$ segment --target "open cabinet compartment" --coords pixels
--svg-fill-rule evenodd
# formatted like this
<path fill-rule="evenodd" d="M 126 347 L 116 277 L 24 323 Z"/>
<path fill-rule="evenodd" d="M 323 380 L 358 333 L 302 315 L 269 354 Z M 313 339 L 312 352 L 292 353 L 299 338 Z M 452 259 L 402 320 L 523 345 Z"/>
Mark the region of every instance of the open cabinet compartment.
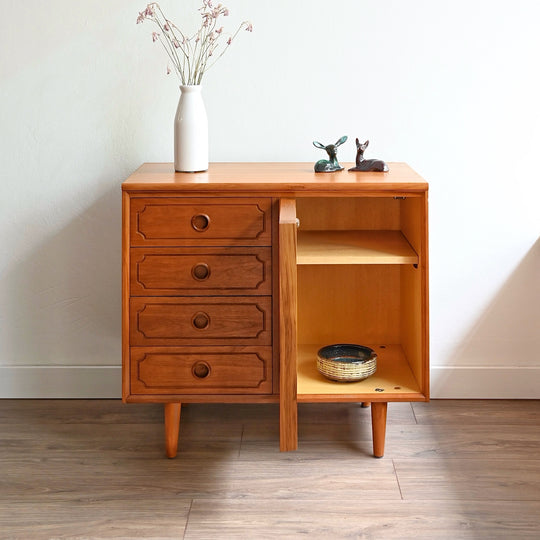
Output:
<path fill-rule="evenodd" d="M 319 198 L 296 198 L 296 212 L 299 222 L 297 236 L 297 400 L 307 402 L 334 401 L 422 401 L 428 399 L 426 285 L 425 262 L 425 199 L 420 196 L 406 197 L 383 196 L 379 197 Z M 336 343 L 353 343 L 372 347 L 378 355 L 377 372 L 363 381 L 348 383 L 330 381 L 317 372 L 316 355 L 320 347 Z"/>

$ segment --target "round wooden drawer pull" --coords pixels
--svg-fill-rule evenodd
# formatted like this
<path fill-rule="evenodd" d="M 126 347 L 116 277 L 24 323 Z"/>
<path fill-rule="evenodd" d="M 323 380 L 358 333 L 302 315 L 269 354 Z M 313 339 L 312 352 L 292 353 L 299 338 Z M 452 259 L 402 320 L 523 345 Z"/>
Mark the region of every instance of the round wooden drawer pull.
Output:
<path fill-rule="evenodd" d="M 197 378 L 202 379 L 206 378 L 210 373 L 210 367 L 207 363 L 203 362 L 197 362 L 197 363 L 193 365 L 192 370 L 193 375 Z"/>
<path fill-rule="evenodd" d="M 192 320 L 192 324 L 196 329 L 201 330 L 208 328 L 210 321 L 209 315 L 203 312 L 198 312 L 193 316 Z"/>
<path fill-rule="evenodd" d="M 191 274 L 194 279 L 198 281 L 204 281 L 210 277 L 210 267 L 205 263 L 196 263 L 192 268 Z"/>
<path fill-rule="evenodd" d="M 191 224 L 194 230 L 198 232 L 204 232 L 209 228 L 210 224 L 210 217 L 205 214 L 198 214 L 193 216 L 191 220 Z"/>

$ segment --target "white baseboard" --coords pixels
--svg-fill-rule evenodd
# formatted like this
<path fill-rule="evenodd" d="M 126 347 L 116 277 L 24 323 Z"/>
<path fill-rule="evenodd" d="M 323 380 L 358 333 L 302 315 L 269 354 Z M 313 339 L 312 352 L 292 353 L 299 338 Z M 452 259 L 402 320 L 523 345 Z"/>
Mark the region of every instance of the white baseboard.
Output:
<path fill-rule="evenodd" d="M 0 398 L 36 398 L 120 398 L 122 394 L 121 387 L 121 366 L 9 366 L 0 368 Z"/>
<path fill-rule="evenodd" d="M 431 397 L 445 399 L 540 399 L 540 367 L 443 367 L 431 366 Z"/>
<path fill-rule="evenodd" d="M 30 399 L 49 398 L 121 398 L 121 366 L 50 366 L 0 367 L 0 398 Z M 521 368 L 489 367 L 435 367 L 431 367 L 431 397 L 444 399 L 540 399 L 540 367 Z"/>

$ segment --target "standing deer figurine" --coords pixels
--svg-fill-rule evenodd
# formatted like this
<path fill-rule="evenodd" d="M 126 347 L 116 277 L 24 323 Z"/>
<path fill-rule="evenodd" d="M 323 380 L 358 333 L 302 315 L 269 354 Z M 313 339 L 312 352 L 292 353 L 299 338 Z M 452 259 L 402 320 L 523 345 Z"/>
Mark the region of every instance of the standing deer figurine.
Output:
<path fill-rule="evenodd" d="M 337 157 L 337 147 L 346 142 L 348 136 L 343 136 L 334 144 L 330 144 L 326 146 L 319 142 L 313 140 L 313 145 L 318 148 L 323 149 L 326 151 L 329 157 L 329 160 L 322 159 L 317 162 L 314 167 L 315 172 L 329 172 L 340 171 L 344 169 L 342 168 L 338 162 Z"/>
<path fill-rule="evenodd" d="M 368 139 L 364 143 L 360 143 L 358 138 L 356 138 L 357 153 L 356 158 L 356 166 L 347 170 L 352 171 L 366 171 L 387 172 L 389 169 L 387 165 L 384 161 L 377 159 L 364 159 L 363 154 L 369 143 Z"/>

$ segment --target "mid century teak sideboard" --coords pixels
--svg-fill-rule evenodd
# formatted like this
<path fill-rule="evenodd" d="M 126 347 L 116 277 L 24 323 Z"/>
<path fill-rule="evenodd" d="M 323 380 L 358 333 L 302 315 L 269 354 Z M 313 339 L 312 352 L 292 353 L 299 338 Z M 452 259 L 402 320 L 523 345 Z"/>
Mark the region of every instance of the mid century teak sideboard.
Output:
<path fill-rule="evenodd" d="M 315 173 L 311 163 L 212 163 L 206 173 L 175 173 L 172 164 L 144 164 L 123 183 L 123 310 L 123 401 L 164 403 L 166 455 L 173 458 L 177 452 L 181 403 L 225 402 L 279 402 L 281 451 L 297 449 L 297 402 L 360 402 L 371 405 L 374 456 L 383 456 L 388 402 L 429 400 L 428 317 L 428 184 L 405 163 L 389 163 L 389 172 L 353 172 Z M 316 371 L 316 352 L 322 346 L 337 343 L 355 343 L 372 347 L 378 355 L 378 372 L 363 381 L 351 383 L 331 382 Z"/>

